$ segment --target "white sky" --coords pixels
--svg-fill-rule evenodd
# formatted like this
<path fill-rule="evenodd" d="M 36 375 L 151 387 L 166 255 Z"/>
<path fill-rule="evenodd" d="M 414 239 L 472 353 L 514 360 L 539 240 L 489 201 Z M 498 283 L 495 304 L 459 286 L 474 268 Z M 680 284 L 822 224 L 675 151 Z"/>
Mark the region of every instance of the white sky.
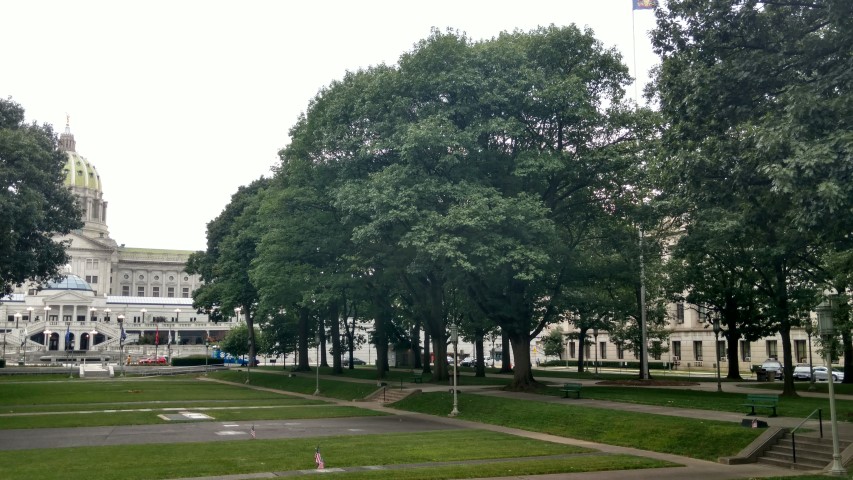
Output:
<path fill-rule="evenodd" d="M 3 49 L 0 97 L 11 97 L 26 109 L 28 121 L 53 124 L 56 132 L 63 132 L 67 112 L 79 152 L 97 167 L 103 181 L 111 238 L 130 247 L 202 250 L 206 248 L 206 224 L 221 212 L 239 186 L 266 175 L 277 160 L 277 151 L 289 142 L 288 131 L 320 88 L 352 70 L 382 63 L 392 64 L 416 43 L 429 35 L 431 27 L 458 29 L 473 39 L 488 39 L 505 30 L 530 30 L 548 24 L 590 26 L 606 47 L 617 46 L 633 73 L 635 49 L 640 81 L 644 84 L 655 61 L 647 34 L 655 23 L 653 11 L 632 11 L 632 0 L 436 0 L 416 2 L 403 0 L 249 1 L 177 0 L 136 2 L 122 1 L 65 1 L 29 0 L 3 3 L 1 38 Z"/>

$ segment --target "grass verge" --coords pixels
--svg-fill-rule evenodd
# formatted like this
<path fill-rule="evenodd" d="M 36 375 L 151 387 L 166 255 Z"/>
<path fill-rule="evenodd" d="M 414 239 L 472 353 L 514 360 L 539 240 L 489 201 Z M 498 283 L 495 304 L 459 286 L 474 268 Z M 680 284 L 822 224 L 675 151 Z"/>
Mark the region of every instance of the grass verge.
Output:
<path fill-rule="evenodd" d="M 732 423 L 601 409 L 568 404 L 561 404 L 501 398 L 466 393 L 459 396 L 459 418 L 477 422 L 500 425 L 561 436 L 678 455 L 713 461 L 720 457 L 733 455 L 753 441 L 762 431 L 755 429 L 748 429 Z M 447 415 L 452 407 L 452 397 L 446 393 L 427 393 L 409 397 L 395 404 L 395 408 L 442 416 Z M 695 442 L 696 438 L 702 438 L 703 442 Z"/>

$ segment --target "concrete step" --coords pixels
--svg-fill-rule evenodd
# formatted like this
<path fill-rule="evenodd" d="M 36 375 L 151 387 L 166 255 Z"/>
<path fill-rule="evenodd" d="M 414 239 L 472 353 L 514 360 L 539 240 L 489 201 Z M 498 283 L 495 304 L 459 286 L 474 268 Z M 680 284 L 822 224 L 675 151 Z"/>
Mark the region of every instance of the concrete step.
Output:
<path fill-rule="evenodd" d="M 382 387 L 365 399 L 371 401 L 377 401 L 383 403 L 393 403 L 401 400 L 409 396 L 417 390 Z"/>
<path fill-rule="evenodd" d="M 820 467 L 812 467 L 800 464 L 794 464 L 790 462 L 782 460 L 778 460 L 770 458 L 764 457 L 760 457 L 756 462 L 760 464 L 771 465 L 782 468 L 800 470 L 813 470 L 825 468 L 826 464 Z"/>

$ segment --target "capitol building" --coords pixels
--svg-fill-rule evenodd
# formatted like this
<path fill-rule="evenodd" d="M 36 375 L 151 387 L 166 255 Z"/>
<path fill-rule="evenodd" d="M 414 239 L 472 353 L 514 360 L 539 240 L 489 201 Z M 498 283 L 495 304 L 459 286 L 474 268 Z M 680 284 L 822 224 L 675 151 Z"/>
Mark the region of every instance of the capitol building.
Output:
<path fill-rule="evenodd" d="M 184 267 L 192 251 L 127 247 L 110 237 L 107 219 L 108 203 L 105 199 L 102 180 L 95 166 L 77 152 L 74 137 L 67 124 L 58 146 L 66 155 L 65 186 L 73 192 L 82 208 L 84 227 L 67 235 L 57 236 L 55 240 L 69 242 L 68 252 L 70 259 L 63 279 L 41 284 L 22 285 L 0 302 L 0 319 L 4 319 L 2 345 L 2 355 L 9 363 L 46 364 L 67 356 L 117 359 L 121 345 L 132 361 L 150 355 L 182 355 L 205 352 L 205 338 L 218 339 L 234 326 L 236 317 L 215 323 L 192 307 L 192 293 L 201 283 L 199 276 L 188 274 Z"/>

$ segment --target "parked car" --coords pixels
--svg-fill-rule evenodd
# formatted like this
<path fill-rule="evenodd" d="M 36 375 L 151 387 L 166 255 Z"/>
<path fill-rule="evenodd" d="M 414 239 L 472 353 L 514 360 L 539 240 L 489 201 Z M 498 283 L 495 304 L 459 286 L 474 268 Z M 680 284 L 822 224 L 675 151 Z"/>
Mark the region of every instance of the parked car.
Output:
<path fill-rule="evenodd" d="M 793 375 L 794 380 L 810 380 L 812 375 L 812 369 L 810 365 L 806 364 L 799 364 L 794 368 Z"/>
<path fill-rule="evenodd" d="M 166 365 L 167 361 L 165 357 L 161 356 L 157 357 L 148 357 L 139 359 L 138 364 L 141 365 Z"/>
<path fill-rule="evenodd" d="M 356 357 L 354 357 L 352 363 L 354 365 L 366 365 L 366 362 Z M 349 366 L 349 359 L 348 357 L 344 357 L 342 363 L 343 366 Z"/>
<path fill-rule="evenodd" d="M 765 370 L 768 375 L 773 375 L 777 379 L 783 379 L 783 368 L 781 363 L 777 360 L 772 358 L 766 360 L 761 364 L 760 368 Z"/>
<path fill-rule="evenodd" d="M 241 366 L 246 366 L 248 363 L 248 359 L 243 357 L 237 359 L 236 363 Z M 260 364 L 259 359 L 255 358 L 252 364 L 252 366 L 259 366 Z"/>
<path fill-rule="evenodd" d="M 827 367 L 823 366 L 819 366 L 814 368 L 814 375 L 816 381 L 828 381 L 828 371 Z M 844 380 L 844 375 L 843 371 L 833 368 L 831 372 L 832 379 L 835 384 Z"/>
<path fill-rule="evenodd" d="M 465 367 L 474 367 L 476 364 L 476 359 L 473 357 L 468 357 L 460 361 L 460 366 Z"/>

